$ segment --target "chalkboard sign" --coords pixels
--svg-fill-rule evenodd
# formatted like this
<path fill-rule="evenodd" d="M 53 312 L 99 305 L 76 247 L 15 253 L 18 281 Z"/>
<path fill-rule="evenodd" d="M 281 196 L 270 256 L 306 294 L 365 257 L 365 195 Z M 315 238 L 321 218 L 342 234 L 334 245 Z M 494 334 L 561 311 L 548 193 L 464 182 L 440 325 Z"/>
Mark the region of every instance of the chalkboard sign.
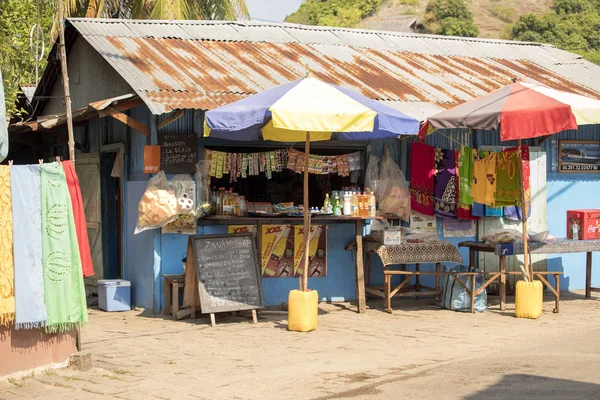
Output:
<path fill-rule="evenodd" d="M 186 174 L 193 174 L 195 171 L 195 166 L 198 160 L 197 147 L 197 136 L 195 133 L 177 134 L 159 133 L 159 143 L 161 147 L 161 170 L 168 174 L 175 174 L 179 173 Z"/>
<path fill-rule="evenodd" d="M 263 307 L 260 271 L 255 242 L 252 233 L 245 233 L 241 234 L 191 236 L 200 302 L 200 306 L 202 314 L 234 311 L 259 309 Z"/>

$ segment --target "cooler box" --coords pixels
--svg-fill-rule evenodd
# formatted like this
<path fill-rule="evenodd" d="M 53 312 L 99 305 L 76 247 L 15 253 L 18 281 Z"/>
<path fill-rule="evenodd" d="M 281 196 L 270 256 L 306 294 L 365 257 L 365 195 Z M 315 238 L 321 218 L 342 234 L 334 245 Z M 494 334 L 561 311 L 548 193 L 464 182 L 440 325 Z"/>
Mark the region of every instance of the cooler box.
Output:
<path fill-rule="evenodd" d="M 567 222 L 566 226 L 567 230 L 567 238 L 572 239 L 571 228 L 576 221 L 579 225 L 579 240 L 600 239 L 600 210 L 594 209 L 583 209 L 581 210 L 567 210 Z"/>
<path fill-rule="evenodd" d="M 97 280 L 98 292 L 98 305 L 100 309 L 111 312 L 116 311 L 129 311 L 131 308 L 131 281 L 116 279 L 114 280 Z"/>

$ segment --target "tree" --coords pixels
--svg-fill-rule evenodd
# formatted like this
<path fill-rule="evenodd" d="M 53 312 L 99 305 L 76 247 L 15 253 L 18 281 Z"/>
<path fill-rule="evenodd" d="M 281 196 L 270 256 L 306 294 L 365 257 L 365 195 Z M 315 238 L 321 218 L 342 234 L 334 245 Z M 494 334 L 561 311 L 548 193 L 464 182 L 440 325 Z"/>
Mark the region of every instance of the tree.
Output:
<path fill-rule="evenodd" d="M 38 23 L 38 16 L 35 0 L 3 0 L 0 9 L 0 49 L 0 65 L 5 93 L 6 116 L 21 116 L 22 110 L 16 110 L 16 98 L 19 91 L 19 84 L 26 83 L 35 83 L 35 63 L 30 42 L 30 32 L 34 24 Z M 45 53 L 38 67 L 41 74 L 45 66 L 46 59 L 51 43 L 49 33 L 55 11 L 51 3 L 40 3 L 39 23 L 45 33 Z"/>
<path fill-rule="evenodd" d="M 463 0 L 431 0 L 426 7 L 426 14 L 424 20 L 424 28 L 425 32 L 441 35 L 451 36 L 478 37 L 479 31 L 474 22 L 472 14 Z"/>
<path fill-rule="evenodd" d="M 286 22 L 308 25 L 346 27 L 355 27 L 365 18 L 375 12 L 383 0 L 306 0 L 297 11 L 286 18 Z"/>
<path fill-rule="evenodd" d="M 531 14 L 525 14 L 511 27 L 510 34 L 511 39 L 547 43 L 554 45 L 562 49 L 580 54 L 588 60 L 600 64 L 600 0 L 555 0 L 552 8 L 553 12 L 543 16 L 538 16 Z"/>
<path fill-rule="evenodd" d="M 56 0 L 0 0 L 0 52 L 1 56 L 0 63 L 5 92 L 5 102 L 8 116 L 20 116 L 22 110 L 17 110 L 15 105 L 20 83 L 35 83 L 35 64 L 29 44 L 29 32 L 38 19 L 36 5 L 39 5 L 39 16 L 40 24 L 45 34 L 45 54 L 38 70 L 43 71 L 46 61 L 46 57 L 57 34 Z M 184 19 L 234 20 L 240 17 L 247 17 L 249 14 L 244 0 L 63 0 L 64 17 L 159 19 L 163 20 Z"/>

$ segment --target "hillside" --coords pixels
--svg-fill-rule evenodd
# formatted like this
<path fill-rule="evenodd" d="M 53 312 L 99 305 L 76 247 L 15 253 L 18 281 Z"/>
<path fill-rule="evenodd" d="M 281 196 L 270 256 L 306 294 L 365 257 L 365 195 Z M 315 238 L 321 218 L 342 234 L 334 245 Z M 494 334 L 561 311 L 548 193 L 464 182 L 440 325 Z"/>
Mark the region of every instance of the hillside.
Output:
<path fill-rule="evenodd" d="M 549 11 L 551 0 L 467 0 L 468 6 L 474 17 L 475 23 L 479 29 L 479 37 L 503 38 L 506 26 L 516 21 L 520 15 L 527 13 L 533 13 L 541 15 Z M 363 19 L 359 17 L 344 19 L 345 25 L 368 29 L 396 31 L 410 31 L 410 25 L 415 21 L 420 21 L 423 17 L 428 0 L 367 0 L 366 3 L 374 4 L 381 3 L 372 14 Z M 302 8 L 285 20 L 291 22 L 308 24 L 310 18 Z"/>

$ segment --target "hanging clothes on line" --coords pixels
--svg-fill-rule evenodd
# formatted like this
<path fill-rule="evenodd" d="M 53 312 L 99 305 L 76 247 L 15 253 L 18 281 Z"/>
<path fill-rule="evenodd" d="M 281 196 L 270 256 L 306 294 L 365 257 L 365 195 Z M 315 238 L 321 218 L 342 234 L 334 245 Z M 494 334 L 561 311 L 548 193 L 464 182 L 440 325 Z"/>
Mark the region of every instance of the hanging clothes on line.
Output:
<path fill-rule="evenodd" d="M 434 214 L 433 196 L 434 186 L 434 175 L 435 151 L 433 147 L 420 142 L 413 142 L 411 146 L 410 169 L 410 182 L 411 204 L 411 209 L 419 213 L 430 216 Z"/>
<path fill-rule="evenodd" d="M 89 277 L 94 275 L 93 265 L 88 237 L 85 212 L 78 177 L 74 165 L 71 160 L 62 162 L 66 178 L 66 181 L 71 201 L 79 250 L 81 260 L 83 275 L 85 277 Z"/>
<path fill-rule="evenodd" d="M 493 206 L 495 202 L 495 195 L 497 182 L 496 175 L 496 161 L 497 153 L 477 152 L 473 165 L 473 183 L 472 190 L 473 200 L 481 204 Z"/>
<path fill-rule="evenodd" d="M 457 199 L 456 195 L 457 191 L 456 168 L 456 150 L 451 150 L 435 149 L 435 169 L 436 173 L 434 179 L 434 214 L 444 218 L 457 218 Z"/>
<path fill-rule="evenodd" d="M 517 151 L 516 149 L 509 149 L 498 153 L 496 159 L 496 173 L 497 183 L 495 199 L 495 207 L 512 206 L 520 203 L 521 188 L 520 185 L 520 169 Z"/>
<path fill-rule="evenodd" d="M 81 261 L 71 201 L 64 170 L 59 163 L 41 165 L 41 203 L 42 225 L 42 251 L 44 278 L 44 291 L 47 314 L 46 331 L 50 333 L 80 328 L 88 319 Z"/>
<path fill-rule="evenodd" d="M 9 325 L 14 321 L 15 313 L 14 282 L 14 276 L 12 226 L 12 208 L 11 189 L 10 166 L 6 165 L 0 165 L 0 325 Z"/>
<path fill-rule="evenodd" d="M 473 154 L 474 150 L 471 148 L 466 146 L 462 146 L 459 153 L 457 161 L 457 172 L 459 183 L 459 205 L 463 206 L 468 206 L 473 204 L 472 190 L 473 176 Z"/>
<path fill-rule="evenodd" d="M 12 165 L 11 170 L 11 183 L 13 218 L 13 237 L 15 280 L 15 329 L 27 329 L 40 328 L 45 325 L 47 317 L 46 308 L 44 300 L 44 284 L 42 264 L 42 243 L 40 169 L 40 165 Z"/>

